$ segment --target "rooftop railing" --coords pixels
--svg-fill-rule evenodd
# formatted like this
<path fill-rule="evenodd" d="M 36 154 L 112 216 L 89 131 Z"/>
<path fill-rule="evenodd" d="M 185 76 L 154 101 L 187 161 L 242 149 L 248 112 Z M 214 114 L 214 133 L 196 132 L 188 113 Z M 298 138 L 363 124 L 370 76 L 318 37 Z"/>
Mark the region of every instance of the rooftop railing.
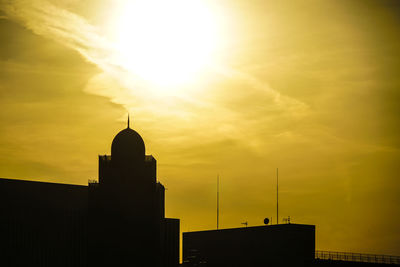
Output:
<path fill-rule="evenodd" d="M 385 255 L 369 254 L 354 253 L 344 252 L 322 251 L 315 251 L 315 260 L 323 260 L 344 261 L 361 262 L 370 263 L 393 264 L 400 265 L 400 257 L 398 256 Z"/>

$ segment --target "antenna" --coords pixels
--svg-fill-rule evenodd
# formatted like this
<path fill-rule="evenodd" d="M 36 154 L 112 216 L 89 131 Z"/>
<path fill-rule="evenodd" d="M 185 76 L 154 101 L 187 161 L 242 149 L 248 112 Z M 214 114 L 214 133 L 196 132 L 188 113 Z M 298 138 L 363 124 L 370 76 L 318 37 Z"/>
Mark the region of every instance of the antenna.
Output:
<path fill-rule="evenodd" d="M 288 217 L 283 219 L 284 222 L 288 224 L 292 223 L 290 221 L 290 216 L 288 216 Z"/>
<path fill-rule="evenodd" d="M 278 200 L 279 202 L 278 194 L 279 190 L 278 192 L 278 167 L 277 169 L 276 176 L 277 182 L 276 186 L 277 186 L 276 188 L 277 192 L 276 194 L 277 198 L 277 224 L 279 224 L 279 209 Z"/>
<path fill-rule="evenodd" d="M 130 128 L 130 117 L 128 112 L 127 128 Z"/>
<path fill-rule="evenodd" d="M 219 228 L 219 173 L 217 176 L 217 215 L 216 213 L 217 217 L 217 231 Z"/>

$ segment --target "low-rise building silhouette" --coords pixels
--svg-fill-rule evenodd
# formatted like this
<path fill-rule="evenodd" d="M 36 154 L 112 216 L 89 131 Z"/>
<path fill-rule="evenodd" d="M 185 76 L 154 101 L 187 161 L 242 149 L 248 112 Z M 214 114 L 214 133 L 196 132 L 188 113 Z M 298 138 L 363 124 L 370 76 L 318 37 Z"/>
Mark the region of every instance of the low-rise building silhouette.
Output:
<path fill-rule="evenodd" d="M 156 160 L 152 155 L 145 155 L 145 145 L 140 135 L 129 127 L 128 119 L 128 127 L 117 134 L 112 142 L 111 155 L 99 156 L 99 179 L 86 186 L 4 179 L 0 179 L 1 220 L 0 225 L 0 266 L 159 266 L 166 267 L 179 265 L 179 220 L 165 218 L 165 187 L 156 180 Z"/>
<path fill-rule="evenodd" d="M 187 266 L 225 267 L 232 266 L 240 267 L 255 266 L 272 266 L 276 267 L 291 266 L 302 267 L 306 266 L 314 260 L 315 246 L 315 225 L 287 224 L 275 225 L 236 228 L 183 233 L 183 263 Z"/>
<path fill-rule="evenodd" d="M 275 267 L 331 267 L 337 266 L 358 267 L 379 267 L 400 266 L 400 257 L 396 256 L 353 253 L 343 252 L 321 251 L 315 250 L 315 225 L 294 224 L 288 223 L 286 224 L 267 225 L 261 226 L 190 232 L 183 233 L 183 266 L 188 267 L 245 267 L 262 266 L 266 267 L 270 266 Z"/>

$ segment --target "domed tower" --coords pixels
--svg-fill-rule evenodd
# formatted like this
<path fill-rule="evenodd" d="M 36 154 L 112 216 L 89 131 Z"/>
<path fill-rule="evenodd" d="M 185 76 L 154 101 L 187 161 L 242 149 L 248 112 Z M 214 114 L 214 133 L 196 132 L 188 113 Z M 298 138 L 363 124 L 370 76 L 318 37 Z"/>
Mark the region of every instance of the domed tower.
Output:
<path fill-rule="evenodd" d="M 134 130 L 130 128 L 129 116 L 128 118 L 127 128 L 120 131 L 113 139 L 111 147 L 111 156 L 106 155 L 102 156 L 99 156 L 99 183 L 125 187 L 130 185 L 139 188 L 146 185 L 150 187 L 156 183 L 156 160 L 150 155 L 145 155 L 145 145 L 141 136 Z"/>
<path fill-rule="evenodd" d="M 112 163 L 115 167 L 122 168 L 126 168 L 139 167 L 143 165 L 145 160 L 145 145 L 143 140 L 141 136 L 137 132 L 130 128 L 129 123 L 129 116 L 128 118 L 128 124 L 127 128 L 121 131 L 117 134 L 113 140 L 111 148 L 111 153 Z"/>
<path fill-rule="evenodd" d="M 141 136 L 134 130 L 129 127 L 129 116 L 127 128 L 119 132 L 112 141 L 111 150 L 111 155 L 99 155 L 99 182 L 89 183 L 88 234 L 89 267 L 130 266 L 153 267 L 176 267 L 179 263 L 179 220 L 165 218 L 164 186 L 156 180 L 156 160 L 150 155 L 145 155 L 145 145 Z"/>
<path fill-rule="evenodd" d="M 90 243 L 97 250 L 93 253 L 99 256 L 97 263 L 101 266 L 130 266 L 134 260 L 138 266 L 156 266 L 157 252 L 159 248 L 160 226 L 162 218 L 158 215 L 160 210 L 157 192 L 156 171 L 156 160 L 150 155 L 145 155 L 145 145 L 141 136 L 134 130 L 129 127 L 129 116 L 127 128 L 122 130 L 114 137 L 111 147 L 111 155 L 99 155 L 99 181 L 96 186 L 92 186 L 89 200 L 92 213 L 93 225 L 97 225 L 93 231 L 93 236 L 96 236 L 95 232 L 102 233 L 101 238 L 94 238 Z"/>

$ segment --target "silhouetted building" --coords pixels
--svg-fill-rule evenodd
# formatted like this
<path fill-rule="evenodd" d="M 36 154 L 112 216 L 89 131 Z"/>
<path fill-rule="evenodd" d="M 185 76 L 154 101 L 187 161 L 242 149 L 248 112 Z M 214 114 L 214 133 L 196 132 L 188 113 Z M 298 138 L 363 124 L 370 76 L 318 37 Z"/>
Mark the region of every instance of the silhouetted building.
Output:
<path fill-rule="evenodd" d="M 183 233 L 183 260 L 184 266 L 230 267 L 267 266 L 272 266 L 276 267 L 285 266 L 294 266 L 299 267 L 306 266 L 314 260 L 315 246 L 315 226 L 311 225 L 291 224 L 282 224 L 278 225 L 273 225 L 239 228 L 191 232 Z"/>
<path fill-rule="evenodd" d="M 343 267 L 379 267 L 400 266 L 400 257 L 396 256 L 325 251 L 315 251 L 315 226 L 311 225 L 289 224 L 270 225 L 251 227 L 203 231 L 183 233 L 183 266 L 188 267 L 251 267 L 255 266 L 290 267 Z"/>
<path fill-rule="evenodd" d="M 164 202 L 165 190 L 164 186 L 156 181 L 156 159 L 150 155 L 145 155 L 145 145 L 140 135 L 129 127 L 129 120 L 128 127 L 117 134 L 112 143 L 111 155 L 99 156 L 99 180 L 86 186 L 60 184 L 4 179 L 0 179 L 1 220 L 0 225 L 0 266 L 152 266 L 170 267 L 179 265 L 179 220 L 165 218 L 165 206 Z"/>
<path fill-rule="evenodd" d="M 82 186 L 6 179 L 0 179 L 0 266 L 87 266 L 87 236 L 88 194 L 87 186 Z"/>

